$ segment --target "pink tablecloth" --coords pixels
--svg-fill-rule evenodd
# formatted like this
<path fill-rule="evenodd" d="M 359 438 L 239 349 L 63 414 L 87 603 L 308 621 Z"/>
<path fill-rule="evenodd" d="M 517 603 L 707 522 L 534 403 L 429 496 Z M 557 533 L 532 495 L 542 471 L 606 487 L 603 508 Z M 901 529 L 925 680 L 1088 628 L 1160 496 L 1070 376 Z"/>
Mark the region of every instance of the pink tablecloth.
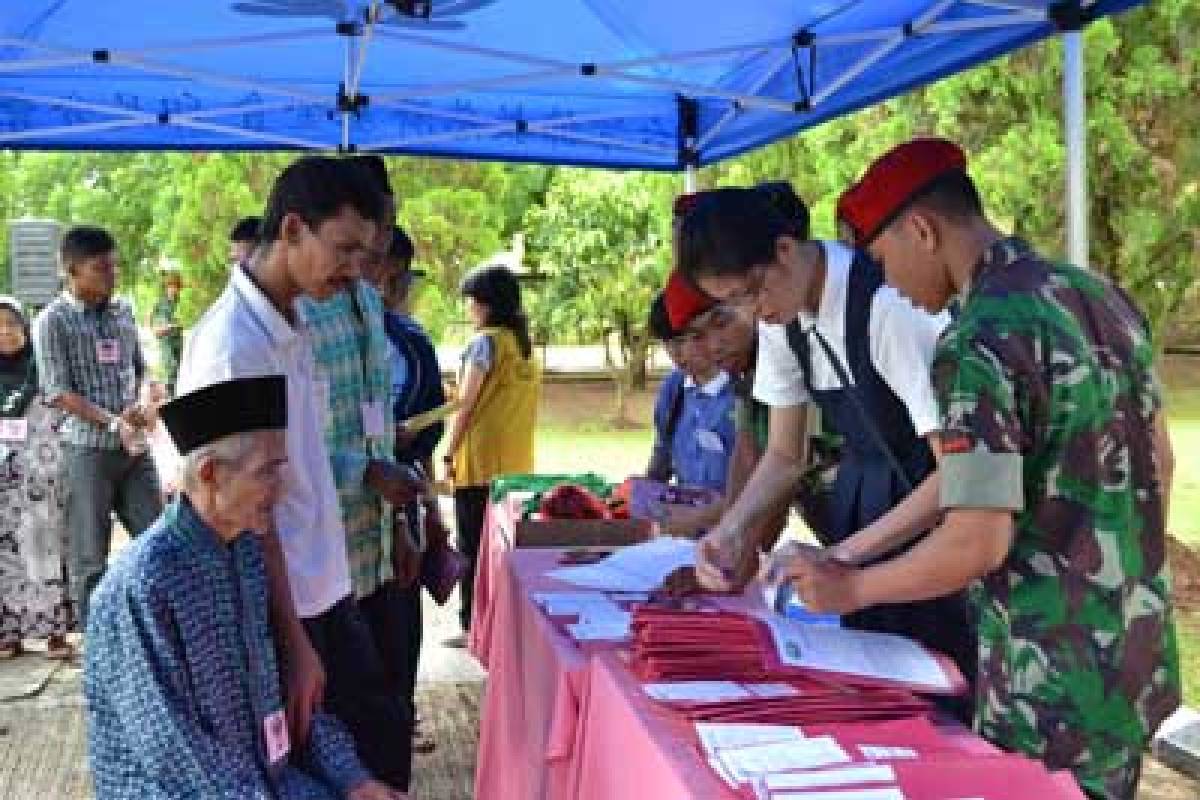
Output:
<path fill-rule="evenodd" d="M 592 660 L 583 688 L 580 711 L 581 723 L 577 729 L 569 770 L 569 797 L 579 800 L 613 800 L 617 798 L 655 798 L 719 800 L 740 797 L 703 762 L 694 746 L 690 723 L 680 715 L 650 701 L 644 694 L 638 682 L 615 653 L 600 654 Z"/>
<path fill-rule="evenodd" d="M 489 667 L 491 656 L 495 609 L 495 594 L 502 581 L 500 577 L 505 554 L 513 550 L 512 533 L 518 514 L 516 502 L 510 497 L 500 502 L 488 504 L 480 542 L 472 605 L 472 618 L 467 643 L 469 652 L 485 667 Z"/>
<path fill-rule="evenodd" d="M 581 686 L 579 721 L 568 772 L 568 796 L 577 800 L 613 800 L 617 798 L 670 798 L 674 800 L 735 800 L 742 796 L 725 784 L 702 760 L 691 725 L 685 718 L 649 700 L 618 654 L 610 651 L 593 657 Z M 949 740 L 965 753 L 986 757 L 998 752 L 991 745 L 963 728 L 950 733 Z M 1070 773 L 1063 772 L 1054 776 L 1063 799 L 1086 800 Z M 924 799 L 910 795 L 909 800 Z"/>
<path fill-rule="evenodd" d="M 578 706 L 589 657 L 565 634 L 543 615 L 529 595 L 536 590 L 573 588 L 543 575 L 556 565 L 559 551 L 542 549 L 498 551 L 495 571 L 491 575 L 487 635 L 477 637 L 486 655 L 489 672 L 481 710 L 480 737 L 475 788 L 476 800 L 533 800 L 569 797 L 568 770 L 578 723 Z"/>
<path fill-rule="evenodd" d="M 489 674 L 482 706 L 475 797 L 481 800 L 611 800 L 643 797 L 706 800 L 740 797 L 712 772 L 699 755 L 689 723 L 681 716 L 648 700 L 614 646 L 589 646 L 586 653 L 540 611 L 530 596 L 533 591 L 572 588 L 543 575 L 557 564 L 558 549 L 511 550 L 502 546 L 493 549 L 494 565 L 488 577 L 487 626 L 473 630 L 475 642 L 487 659 Z M 956 737 L 960 749 L 985 755 L 994 750 L 979 738 L 963 729 Z M 1060 781 L 1065 797 L 1084 799 L 1068 773 Z M 747 598 L 722 598 L 721 606 L 749 607 Z M 482 620 L 478 604 L 474 620 Z"/>

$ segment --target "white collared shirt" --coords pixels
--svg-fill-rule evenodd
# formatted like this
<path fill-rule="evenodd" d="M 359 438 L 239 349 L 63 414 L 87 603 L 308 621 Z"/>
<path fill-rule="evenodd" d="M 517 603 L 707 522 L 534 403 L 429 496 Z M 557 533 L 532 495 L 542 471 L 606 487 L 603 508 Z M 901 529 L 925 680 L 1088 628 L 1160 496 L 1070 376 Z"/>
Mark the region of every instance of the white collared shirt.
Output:
<path fill-rule="evenodd" d="M 891 286 L 884 285 L 874 294 L 869 319 L 871 360 L 876 371 L 906 407 L 917 434 L 923 436 L 939 429 L 940 421 L 930 375 L 930 370 L 938 338 L 949 321 L 947 314 L 932 315 L 918 308 Z M 757 400 L 774 407 L 789 407 L 809 402 L 810 398 L 799 363 L 789 344 L 785 326 L 760 323 L 758 356 L 753 393 Z M 849 275 L 854 253 L 850 248 L 835 242 L 821 242 L 826 254 L 826 275 L 819 308 L 816 316 L 802 312 L 798 317 L 806 330 L 815 325 L 854 380 L 846 354 L 845 321 Z M 816 390 L 839 389 L 842 383 L 821 347 L 814 341 L 811 349 L 812 385 Z"/>
<path fill-rule="evenodd" d="M 324 437 L 327 390 L 318 375 L 311 347 L 302 329 L 289 323 L 241 267 L 233 268 L 229 285 L 195 326 L 181 360 L 176 391 L 182 394 L 230 379 L 283 373 L 287 381 L 288 423 L 286 438 L 288 463 L 284 475 L 284 492 L 275 512 L 276 526 L 284 553 L 291 591 L 299 617 L 309 618 L 322 614 L 351 591 L 345 531 Z"/>
<path fill-rule="evenodd" d="M 726 371 L 720 369 L 716 375 L 700 387 L 691 375 L 686 375 L 684 381 L 684 387 L 690 389 L 698 389 L 703 394 L 710 397 L 715 397 L 719 395 L 730 381 L 730 377 Z"/>

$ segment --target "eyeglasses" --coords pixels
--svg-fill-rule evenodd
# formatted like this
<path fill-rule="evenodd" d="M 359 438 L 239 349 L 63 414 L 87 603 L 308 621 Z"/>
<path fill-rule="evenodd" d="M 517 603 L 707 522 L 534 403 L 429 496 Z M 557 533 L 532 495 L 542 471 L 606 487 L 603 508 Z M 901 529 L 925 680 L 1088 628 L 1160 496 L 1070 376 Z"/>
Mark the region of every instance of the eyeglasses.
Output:
<path fill-rule="evenodd" d="M 349 266 L 356 265 L 360 267 L 378 262 L 381 257 L 375 249 L 357 242 L 329 242 L 321 235 L 309 228 L 309 232 L 321 245 L 334 254 L 335 260 L 339 266 Z"/>
<path fill-rule="evenodd" d="M 750 268 L 746 274 L 745 282 L 742 288 L 721 299 L 719 305 L 725 307 L 731 314 L 733 309 L 748 309 L 752 310 L 758 305 L 765 287 L 765 276 L 767 265 L 761 264 Z"/>

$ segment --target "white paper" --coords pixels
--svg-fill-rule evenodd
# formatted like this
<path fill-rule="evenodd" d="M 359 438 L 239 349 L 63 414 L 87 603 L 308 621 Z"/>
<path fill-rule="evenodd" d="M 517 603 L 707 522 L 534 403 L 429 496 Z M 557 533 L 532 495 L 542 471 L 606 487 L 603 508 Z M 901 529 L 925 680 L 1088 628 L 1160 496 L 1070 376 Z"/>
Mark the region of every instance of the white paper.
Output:
<path fill-rule="evenodd" d="M 718 758 L 714 756 L 707 759 L 710 766 L 724 782 L 732 788 L 737 789 L 739 784 L 734 777 L 730 775 Z"/>
<path fill-rule="evenodd" d="M 720 750 L 718 756 L 729 772 L 740 781 L 750 780 L 761 775 L 799 769 L 809 769 L 850 762 L 850 757 L 832 737 L 822 736 L 792 742 L 770 743 Z"/>
<path fill-rule="evenodd" d="M 785 725 L 742 723 L 715 723 L 696 721 L 695 728 L 699 739 L 707 754 L 712 755 L 723 749 L 763 744 L 804 740 L 804 736 L 798 727 Z"/>
<path fill-rule="evenodd" d="M 645 603 L 649 601 L 649 592 L 639 591 L 627 591 L 625 592 L 612 592 L 607 595 L 615 602 L 622 603 Z"/>
<path fill-rule="evenodd" d="M 567 625 L 568 632 L 577 641 L 609 640 L 614 641 L 626 639 L 629 635 L 629 627 L 627 622 L 595 622 L 585 621 Z"/>
<path fill-rule="evenodd" d="M 846 790 L 786 792 L 771 794 L 771 800 L 906 800 L 906 797 L 898 787 L 855 789 Z"/>
<path fill-rule="evenodd" d="M 913 641 L 898 635 L 810 624 L 776 616 L 766 620 L 772 633 L 780 659 L 787 665 L 812 668 L 943 689 L 950 689 L 949 680 L 933 655 Z"/>
<path fill-rule="evenodd" d="M 622 609 L 614 602 L 601 592 L 535 592 L 533 596 L 535 602 L 545 610 L 547 614 L 554 616 L 567 615 L 582 615 L 589 612 L 596 613 L 602 613 L 609 611 L 616 613 L 623 613 Z"/>
<path fill-rule="evenodd" d="M 800 695 L 800 691 L 790 684 L 782 683 L 745 683 L 744 686 L 749 692 L 757 697 L 764 698 L 770 698 L 793 697 Z"/>
<path fill-rule="evenodd" d="M 660 587 L 667 575 L 680 567 L 694 565 L 695 543 L 691 540 L 662 537 L 640 544 L 621 548 L 609 556 L 594 564 L 558 568 L 547 573 L 549 577 L 579 586 L 602 590 L 622 592 L 648 592 Z"/>
<path fill-rule="evenodd" d="M 798 772 L 780 773 L 768 775 L 765 780 L 767 788 L 773 791 L 839 786 L 852 786 L 875 783 L 896 783 L 895 771 L 888 765 L 867 765 L 865 766 L 854 766 Z"/>
<path fill-rule="evenodd" d="M 665 702 L 716 702 L 748 699 L 752 696 L 738 683 L 731 681 L 681 681 L 677 682 L 646 683 L 642 687 L 647 695 L 653 699 Z"/>
<path fill-rule="evenodd" d="M 862 744 L 857 747 L 865 759 L 886 761 L 901 760 L 911 760 L 916 759 L 920 756 L 915 749 L 904 747 L 882 746 Z"/>
<path fill-rule="evenodd" d="M 601 590 L 624 591 L 650 591 L 644 588 L 646 581 L 640 577 L 613 569 L 600 562 L 595 564 L 564 567 L 550 571 L 547 575 L 558 580 L 580 586 Z"/>

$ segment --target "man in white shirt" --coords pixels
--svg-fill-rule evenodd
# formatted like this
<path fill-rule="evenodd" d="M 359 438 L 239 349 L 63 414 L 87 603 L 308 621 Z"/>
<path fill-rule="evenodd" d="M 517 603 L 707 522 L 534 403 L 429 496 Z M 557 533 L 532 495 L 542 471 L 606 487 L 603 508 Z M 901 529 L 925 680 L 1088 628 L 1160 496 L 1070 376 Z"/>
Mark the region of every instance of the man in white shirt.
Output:
<path fill-rule="evenodd" d="M 288 665 L 287 708 L 295 740 L 303 741 L 312 712 L 324 692 L 325 706 L 345 723 L 368 770 L 389 784 L 400 783 L 391 749 L 409 733 L 408 710 L 388 693 L 378 653 L 351 593 L 346 538 L 324 436 L 329 396 L 329 381 L 317 370 L 308 338 L 293 306 L 300 296 L 326 299 L 353 284 L 370 252 L 383 200 L 365 174 L 345 161 L 308 156 L 293 163 L 277 178 L 266 208 L 258 246 L 248 260 L 232 271 L 229 285 L 195 327 L 182 360 L 179 377 L 179 394 L 231 379 L 276 374 L 286 376 L 289 421 L 284 491 L 275 511 L 275 530 L 267 533 L 264 544 L 270 583 L 272 619 Z"/>
<path fill-rule="evenodd" d="M 679 265 L 703 289 L 724 304 L 743 307 L 758 316 L 760 327 L 754 396 L 771 407 L 766 452 L 736 503 L 699 545 L 698 576 L 710 588 L 727 589 L 735 582 L 722 569 L 737 563 L 736 555 L 754 544 L 743 535 L 795 489 L 805 462 L 805 404 L 817 403 L 826 422 L 843 437 L 843 453 L 823 530 L 814 531 L 832 558 L 856 564 L 890 556 L 904 543 L 873 536 L 869 529 L 911 493 L 937 490 L 936 466 L 927 438 L 938 430 L 939 415 L 928 373 L 936 342 L 947 320 L 921 311 L 883 282 L 880 267 L 840 243 L 809 241 L 752 189 L 725 189 L 705 194 L 681 224 Z M 961 594 L 922 603 L 898 605 L 847 616 L 846 625 L 908 635 L 952 656 L 968 676 L 974 663 L 974 644 Z"/>

